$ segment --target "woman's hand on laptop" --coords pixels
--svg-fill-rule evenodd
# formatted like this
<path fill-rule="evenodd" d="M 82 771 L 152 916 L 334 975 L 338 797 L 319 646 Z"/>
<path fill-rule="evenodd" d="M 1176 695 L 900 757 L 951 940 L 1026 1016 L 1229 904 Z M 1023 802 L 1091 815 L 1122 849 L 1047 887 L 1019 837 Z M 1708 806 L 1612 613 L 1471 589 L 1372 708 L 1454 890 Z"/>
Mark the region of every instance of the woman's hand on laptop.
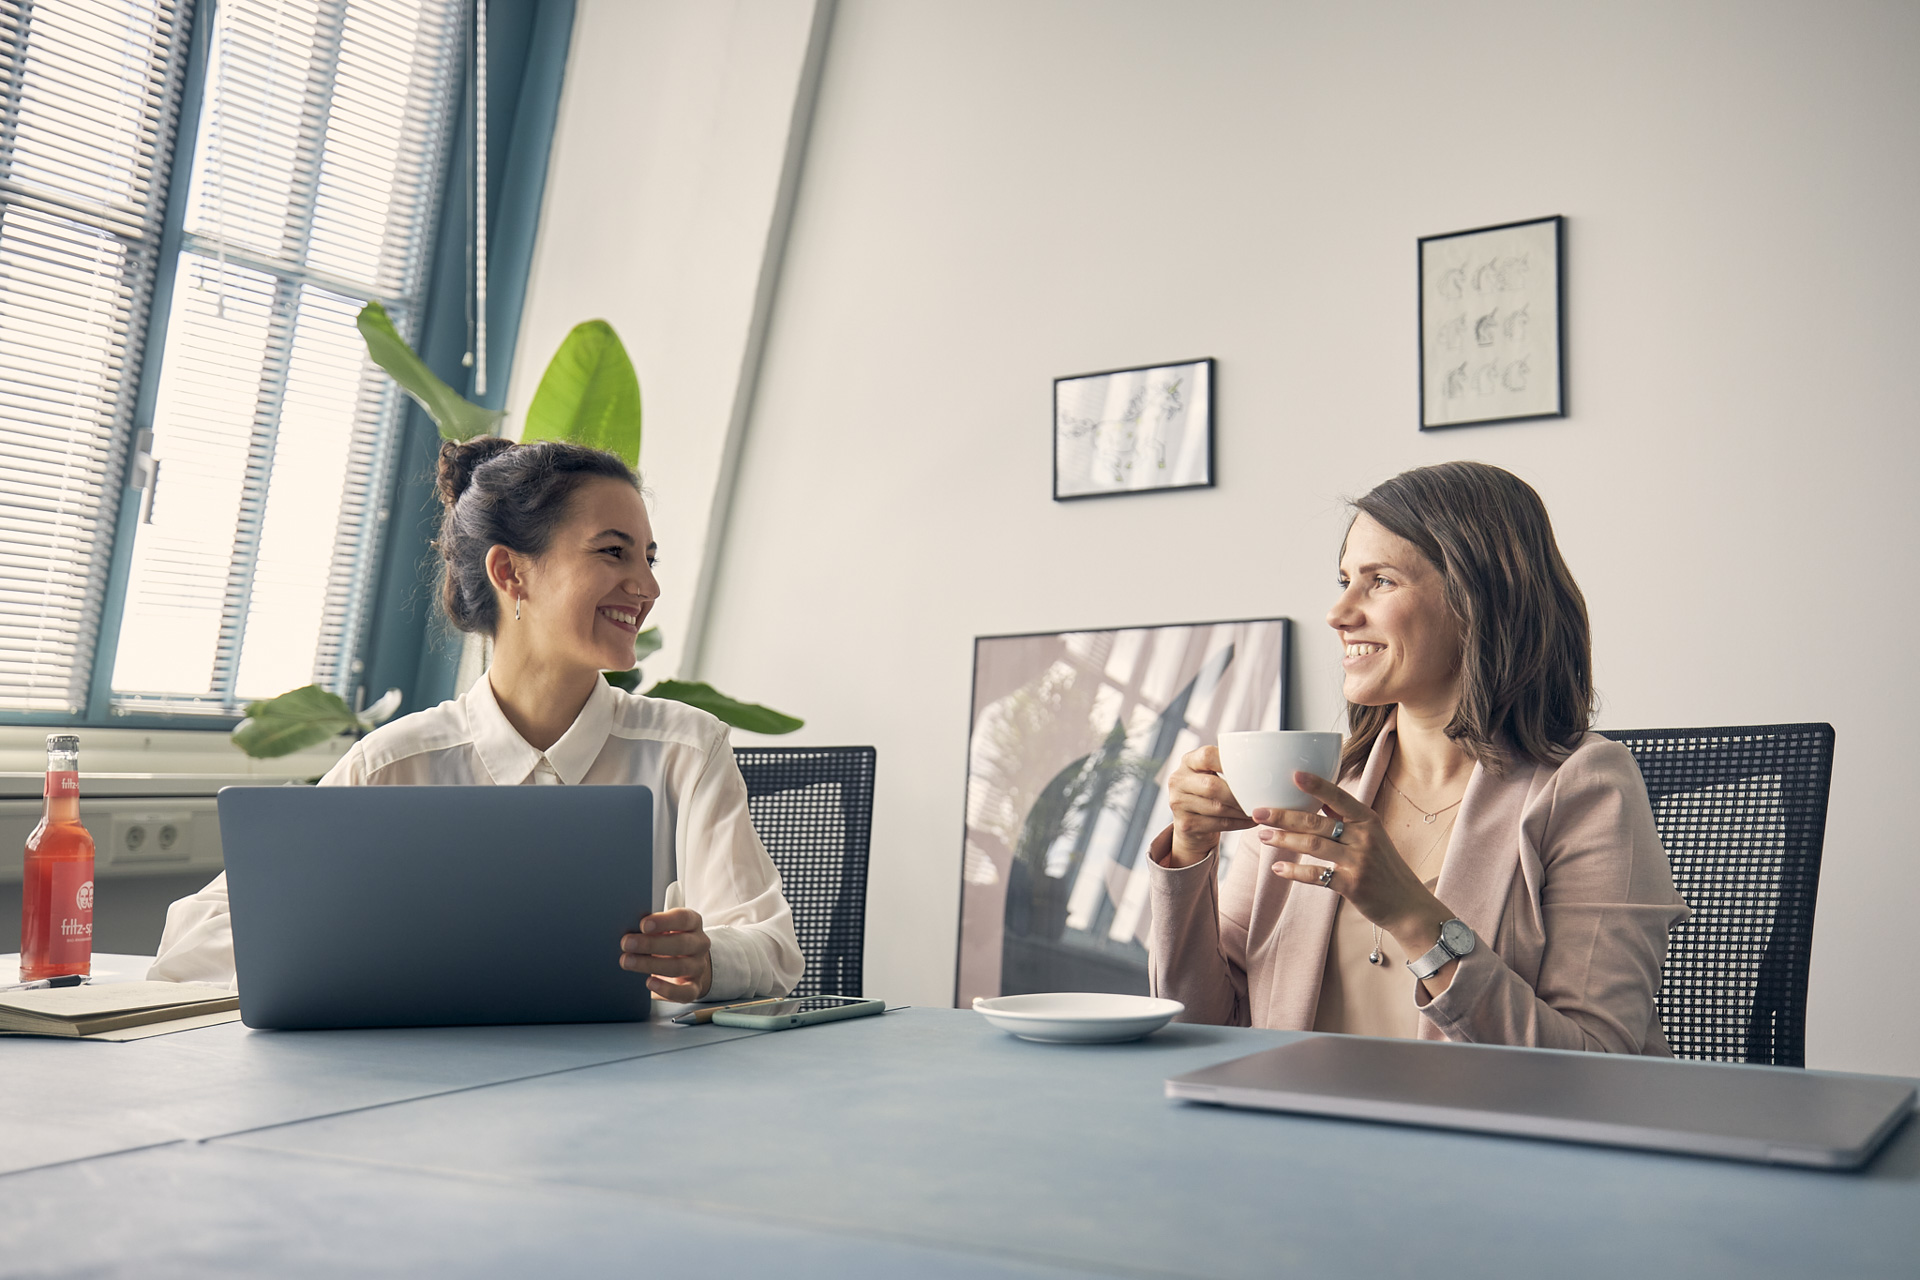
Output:
<path fill-rule="evenodd" d="M 712 983 L 711 945 L 699 913 L 687 908 L 676 908 L 648 915 L 641 920 L 639 931 L 622 935 L 620 965 L 629 971 L 647 973 L 649 990 L 663 999 L 687 1004 L 704 998 Z"/>

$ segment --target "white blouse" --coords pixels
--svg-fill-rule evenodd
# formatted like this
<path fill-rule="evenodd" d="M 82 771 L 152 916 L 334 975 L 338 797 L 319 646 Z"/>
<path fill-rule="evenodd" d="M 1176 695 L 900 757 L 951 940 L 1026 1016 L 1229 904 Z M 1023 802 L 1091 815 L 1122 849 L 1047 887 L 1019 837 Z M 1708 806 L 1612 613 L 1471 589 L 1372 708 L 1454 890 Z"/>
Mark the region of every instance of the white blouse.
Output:
<path fill-rule="evenodd" d="M 320 785 L 515 785 L 644 784 L 654 790 L 654 903 L 698 910 L 711 943 L 712 981 L 708 1000 L 786 994 L 799 979 L 805 966 L 778 875 L 750 821 L 745 782 L 733 757 L 726 725 L 706 712 L 675 702 L 645 698 L 600 682 L 569 730 L 543 754 L 527 743 L 510 724 L 483 676 L 463 697 L 382 725 L 355 744 L 321 780 Z M 172 904 L 150 980 L 234 982 L 234 963 L 225 873 L 200 892 Z"/>

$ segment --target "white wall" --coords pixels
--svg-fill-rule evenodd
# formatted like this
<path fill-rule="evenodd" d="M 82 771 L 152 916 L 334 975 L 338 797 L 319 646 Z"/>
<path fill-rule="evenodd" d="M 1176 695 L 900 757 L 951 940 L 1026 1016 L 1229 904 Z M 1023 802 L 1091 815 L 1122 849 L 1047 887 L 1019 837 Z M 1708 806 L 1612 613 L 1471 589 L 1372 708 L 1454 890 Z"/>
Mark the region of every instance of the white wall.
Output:
<path fill-rule="evenodd" d="M 835 25 L 715 607 L 706 676 L 811 718 L 797 741 L 876 743 L 881 765 L 869 931 L 870 990 L 916 1004 L 950 999 L 972 639 L 977 634 L 1286 613 L 1303 623 L 1302 726 L 1337 724 L 1336 649 L 1321 625 L 1347 496 L 1409 466 L 1468 456 L 1513 468 L 1542 491 L 1593 611 L 1604 725 L 1639 726 L 1831 720 L 1840 741 L 1809 1004 L 1814 1065 L 1920 1074 L 1920 1025 L 1909 993 L 1920 866 L 1913 844 L 1916 601 L 1915 426 L 1909 370 L 1919 346 L 1920 8 L 1904 3 L 1296 3 L 843 0 Z M 1420 435 L 1415 425 L 1415 237 L 1554 212 L 1570 217 L 1571 419 Z M 1207 354 L 1220 359 L 1218 490 L 1057 505 L 1049 500 L 1049 385 L 1055 374 Z M 683 356 L 655 288 L 634 288 L 622 331 Z M 712 243 L 643 206 L 598 215 L 633 239 L 690 233 L 688 259 Z M 633 110 L 713 89 L 688 68 Z M 622 202 L 641 189 L 612 166 L 597 177 Z M 684 370 L 646 369 L 655 406 Z M 570 100 L 563 154 L 587 127 Z M 527 330 L 534 350 L 558 336 L 550 321 Z"/>
<path fill-rule="evenodd" d="M 647 667 L 648 679 L 664 677 L 680 665 L 743 366 L 815 9 L 815 0 L 579 0 L 511 387 L 509 433 L 515 433 L 549 359 L 572 326 L 594 317 L 608 320 L 623 339 L 641 380 L 644 420 L 641 462 L 662 557 L 662 597 L 652 616 L 668 645 Z"/>

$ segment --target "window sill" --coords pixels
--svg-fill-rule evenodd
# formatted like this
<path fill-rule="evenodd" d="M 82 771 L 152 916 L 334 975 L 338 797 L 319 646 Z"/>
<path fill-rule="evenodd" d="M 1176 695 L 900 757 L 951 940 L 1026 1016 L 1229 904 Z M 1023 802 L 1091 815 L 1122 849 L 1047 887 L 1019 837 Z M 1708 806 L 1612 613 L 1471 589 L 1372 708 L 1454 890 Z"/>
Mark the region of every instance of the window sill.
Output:
<path fill-rule="evenodd" d="M 326 773 L 352 743 L 344 735 L 288 756 L 256 761 L 235 747 L 226 731 L 83 728 L 71 730 L 80 738 L 82 795 L 212 794 L 219 786 L 247 782 L 301 781 Z M 0 796 L 40 795 L 46 763 L 45 741 L 48 733 L 65 731 L 56 726 L 0 726 Z"/>

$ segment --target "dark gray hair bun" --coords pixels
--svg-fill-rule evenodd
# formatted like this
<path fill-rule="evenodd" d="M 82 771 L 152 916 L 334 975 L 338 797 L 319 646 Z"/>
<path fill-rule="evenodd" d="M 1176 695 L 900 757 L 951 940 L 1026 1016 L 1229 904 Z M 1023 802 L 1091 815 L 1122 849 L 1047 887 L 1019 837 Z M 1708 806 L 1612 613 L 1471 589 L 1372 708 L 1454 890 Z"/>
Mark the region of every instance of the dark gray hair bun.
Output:
<path fill-rule="evenodd" d="M 474 472 L 482 465 L 503 453 L 517 448 L 515 442 L 496 436 L 482 436 L 465 442 L 443 441 L 439 453 L 436 489 L 443 503 L 452 506 L 471 484 Z"/>

